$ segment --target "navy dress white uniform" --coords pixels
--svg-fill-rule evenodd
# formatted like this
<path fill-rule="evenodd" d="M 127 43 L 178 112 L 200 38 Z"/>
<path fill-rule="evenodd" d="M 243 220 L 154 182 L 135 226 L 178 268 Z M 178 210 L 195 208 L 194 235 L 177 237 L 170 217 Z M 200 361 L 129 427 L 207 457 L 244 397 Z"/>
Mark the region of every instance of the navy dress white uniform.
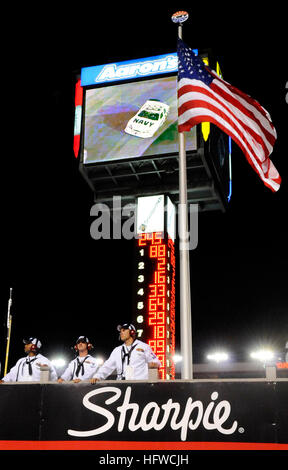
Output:
<path fill-rule="evenodd" d="M 35 355 L 33 356 L 28 355 L 18 360 L 14 367 L 13 366 L 10 370 L 2 379 L 3 382 L 19 382 L 40 381 L 41 370 L 41 366 L 48 366 L 50 373 L 50 381 L 57 381 L 57 374 L 55 369 L 53 365 L 50 360 L 38 352 L 42 345 L 40 341 L 36 338 L 29 338 L 29 340 L 23 340 L 24 344 L 28 344 L 28 341 L 35 345 Z"/>
<path fill-rule="evenodd" d="M 117 380 L 148 380 L 148 363 L 157 363 L 160 368 L 161 366 L 161 362 L 153 352 L 149 345 L 137 339 L 135 339 L 131 345 L 127 346 L 124 344 L 117 347 L 113 350 L 110 356 L 100 368 L 94 376 L 94 378 L 101 379 L 106 379 L 116 368 L 117 374 Z"/>
<path fill-rule="evenodd" d="M 66 369 L 60 377 L 65 381 L 71 381 L 77 379 L 84 380 L 88 380 L 93 377 L 99 366 L 98 362 L 89 353 L 84 357 L 77 357 L 71 361 Z"/>
<path fill-rule="evenodd" d="M 76 341 L 76 343 L 73 349 L 79 355 L 71 361 L 66 369 L 63 373 L 58 381 L 84 381 L 89 379 L 93 377 L 99 366 L 95 358 L 90 355 L 88 351 L 93 349 L 93 345 L 89 341 L 88 337 L 84 336 L 80 336 Z"/>

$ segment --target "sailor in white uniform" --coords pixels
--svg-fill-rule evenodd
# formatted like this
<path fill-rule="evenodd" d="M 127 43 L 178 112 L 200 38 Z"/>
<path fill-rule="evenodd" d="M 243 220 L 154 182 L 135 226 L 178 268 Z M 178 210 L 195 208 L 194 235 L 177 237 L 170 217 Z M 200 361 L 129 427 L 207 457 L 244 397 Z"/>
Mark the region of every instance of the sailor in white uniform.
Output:
<path fill-rule="evenodd" d="M 96 372 L 99 366 L 97 360 L 90 355 L 89 351 L 93 349 L 93 345 L 90 343 L 89 339 L 85 336 L 80 336 L 77 340 L 74 349 L 77 355 L 77 357 L 71 361 L 66 369 L 58 380 L 59 384 L 65 381 L 72 381 L 76 383 L 90 379 Z"/>
<path fill-rule="evenodd" d="M 102 379 L 106 379 L 116 368 L 117 374 L 117 380 L 148 380 L 148 368 L 157 368 L 161 367 L 161 363 L 157 356 L 153 352 L 149 345 L 137 339 L 136 338 L 136 329 L 132 323 L 123 323 L 116 328 L 120 333 L 120 339 L 123 343 L 123 345 L 116 347 L 112 352 L 110 356 L 99 369 L 90 381 L 92 384 Z"/>
<path fill-rule="evenodd" d="M 51 361 L 41 354 L 40 354 L 39 350 L 41 349 L 42 345 L 40 340 L 34 337 L 31 337 L 23 340 L 26 357 L 19 359 L 15 365 L 10 370 L 0 381 L 0 383 L 11 382 L 39 382 L 41 373 L 41 366 L 48 366 L 50 374 L 50 381 L 57 381 L 57 374 L 55 369 Z"/>

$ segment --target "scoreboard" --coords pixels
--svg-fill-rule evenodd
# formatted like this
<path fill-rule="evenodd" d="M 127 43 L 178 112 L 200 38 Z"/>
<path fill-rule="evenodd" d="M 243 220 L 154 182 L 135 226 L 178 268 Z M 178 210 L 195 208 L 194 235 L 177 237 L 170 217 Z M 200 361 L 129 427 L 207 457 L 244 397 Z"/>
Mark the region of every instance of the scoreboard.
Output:
<path fill-rule="evenodd" d="M 79 170 L 94 193 L 94 200 L 113 206 L 113 196 L 120 196 L 127 203 L 135 204 L 135 199 L 140 195 L 169 194 L 177 205 L 179 190 L 179 166 L 177 86 L 178 56 L 174 51 L 160 56 L 149 57 L 82 68 L 75 87 L 75 108 L 74 149 L 75 157 L 79 159 Z M 188 202 L 199 203 L 200 210 L 225 210 L 231 196 L 231 163 L 228 136 L 210 123 L 203 123 L 192 128 L 190 132 L 186 133 L 187 191 Z M 198 51 L 203 60 L 220 75 L 220 65 L 209 51 Z M 152 125 L 153 133 L 146 132 Z M 166 109 L 165 115 L 161 114 L 161 109 Z"/>
<path fill-rule="evenodd" d="M 153 201 L 149 208 L 154 208 L 154 217 L 157 225 L 165 229 L 161 231 L 143 232 L 138 234 L 135 250 L 136 273 L 134 286 L 135 290 L 133 316 L 133 322 L 136 326 L 138 338 L 148 343 L 161 362 L 160 379 L 175 379 L 175 367 L 173 359 L 175 352 L 175 249 L 171 219 L 171 206 L 167 209 L 166 224 L 164 218 L 163 206 L 156 209 Z M 144 229 L 144 224 L 140 222 L 140 229 Z M 139 214 L 137 218 L 139 224 Z"/>
<path fill-rule="evenodd" d="M 105 203 L 114 212 L 114 196 L 120 196 L 123 202 L 137 208 L 135 251 L 136 273 L 134 284 L 132 319 L 137 328 L 138 338 L 149 344 L 161 361 L 161 379 L 175 379 L 175 369 L 173 358 L 175 351 L 175 229 L 176 209 L 179 203 L 179 151 L 178 128 L 177 79 L 178 63 L 177 54 L 173 52 L 164 55 L 81 68 L 81 78 L 76 82 L 75 102 L 74 152 L 79 161 L 79 170 L 92 190 L 95 202 Z M 187 203 L 198 204 L 199 211 L 226 210 L 231 197 L 231 140 L 218 128 L 207 122 L 193 127 L 186 137 Z M 220 74 L 219 65 L 209 52 L 202 52 L 200 57 Z M 144 132 L 150 125 L 148 119 L 157 121 L 153 135 Z M 170 110 L 163 121 L 161 106 Z M 160 108 L 154 113 L 146 111 L 154 106 L 156 102 Z M 116 218 L 120 214 L 115 210 Z"/>
<path fill-rule="evenodd" d="M 173 357 L 175 353 L 175 251 L 174 242 L 168 235 L 161 232 L 154 232 L 152 233 L 143 233 L 137 240 L 136 254 L 137 272 L 136 283 L 135 320 L 133 320 L 137 329 L 137 337 L 143 341 L 148 343 L 161 362 L 160 375 L 161 379 L 175 379 L 175 366 L 173 361 Z"/>

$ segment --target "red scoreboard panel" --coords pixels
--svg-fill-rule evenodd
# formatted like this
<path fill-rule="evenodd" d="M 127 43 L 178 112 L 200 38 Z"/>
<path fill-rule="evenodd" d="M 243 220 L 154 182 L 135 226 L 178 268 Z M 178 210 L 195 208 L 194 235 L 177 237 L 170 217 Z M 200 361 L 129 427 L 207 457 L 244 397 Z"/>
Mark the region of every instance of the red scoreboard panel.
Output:
<path fill-rule="evenodd" d="M 136 256 L 136 295 L 133 321 L 137 329 L 137 334 L 138 338 L 149 344 L 161 362 L 160 375 L 160 379 L 175 379 L 175 367 L 173 359 L 175 352 L 175 250 L 173 241 L 166 232 L 141 233 L 137 239 Z"/>

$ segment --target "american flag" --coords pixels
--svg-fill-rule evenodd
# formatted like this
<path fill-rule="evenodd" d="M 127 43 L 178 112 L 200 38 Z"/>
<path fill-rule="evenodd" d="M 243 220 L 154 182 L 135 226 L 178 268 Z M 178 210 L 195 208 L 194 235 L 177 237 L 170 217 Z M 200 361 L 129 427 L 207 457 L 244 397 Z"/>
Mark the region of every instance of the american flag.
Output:
<path fill-rule="evenodd" d="M 178 44 L 178 128 L 179 132 L 189 131 L 195 125 L 202 122 L 211 122 L 220 128 L 233 139 L 241 149 L 250 164 L 258 174 L 266 186 L 275 192 L 279 189 L 281 182 L 281 177 L 269 157 L 272 152 L 277 135 L 268 112 L 255 100 L 223 80 L 202 61 L 180 38 Z"/>

